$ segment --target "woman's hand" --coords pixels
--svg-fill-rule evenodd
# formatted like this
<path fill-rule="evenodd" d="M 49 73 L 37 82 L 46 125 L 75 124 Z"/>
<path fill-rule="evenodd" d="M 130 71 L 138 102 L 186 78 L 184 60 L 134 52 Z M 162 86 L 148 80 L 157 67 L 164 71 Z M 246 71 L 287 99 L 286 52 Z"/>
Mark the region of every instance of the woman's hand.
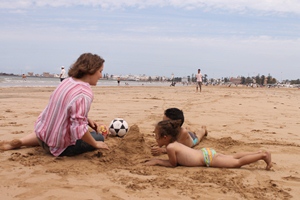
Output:
<path fill-rule="evenodd" d="M 97 141 L 94 139 L 89 131 L 87 131 L 83 136 L 81 139 L 85 142 L 89 144 L 95 148 L 98 149 L 105 149 L 109 150 L 109 147 L 102 141 Z"/>
<path fill-rule="evenodd" d="M 98 124 L 94 121 L 90 119 L 88 119 L 88 124 L 92 129 L 96 131 L 97 134 L 98 132 Z"/>
<path fill-rule="evenodd" d="M 109 150 L 109 149 L 108 145 L 101 141 L 96 141 L 96 145 L 95 148 L 100 149 L 105 149 Z"/>

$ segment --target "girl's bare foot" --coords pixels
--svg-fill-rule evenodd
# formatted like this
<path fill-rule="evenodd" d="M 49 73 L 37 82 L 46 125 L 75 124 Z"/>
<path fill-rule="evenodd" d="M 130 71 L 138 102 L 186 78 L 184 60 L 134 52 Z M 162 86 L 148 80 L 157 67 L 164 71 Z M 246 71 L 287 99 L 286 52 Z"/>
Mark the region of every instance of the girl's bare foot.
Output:
<path fill-rule="evenodd" d="M 266 152 L 267 155 L 266 156 L 265 161 L 267 165 L 266 168 L 266 170 L 270 170 L 273 165 L 271 159 L 271 153 L 270 152 Z"/>
<path fill-rule="evenodd" d="M 203 135 L 206 136 L 208 135 L 208 132 L 206 126 L 203 126 L 200 128 L 204 129 L 205 134 Z"/>
<path fill-rule="evenodd" d="M 0 150 L 8 150 L 20 148 L 22 145 L 22 144 L 21 140 L 17 139 L 15 139 L 11 141 L 1 141 L 0 144 Z"/>

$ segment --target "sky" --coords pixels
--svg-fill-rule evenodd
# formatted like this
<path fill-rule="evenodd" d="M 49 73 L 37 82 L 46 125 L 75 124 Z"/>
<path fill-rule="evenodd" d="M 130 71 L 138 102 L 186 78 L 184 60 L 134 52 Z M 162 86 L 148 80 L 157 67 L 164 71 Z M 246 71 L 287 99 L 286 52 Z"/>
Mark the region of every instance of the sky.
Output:
<path fill-rule="evenodd" d="M 270 75 L 278 80 L 294 80 L 300 78 L 300 0 L 132 0 L 0 0 L 0 72 L 19 74 L 30 72 L 39 73 L 45 72 L 60 73 L 61 66 L 70 67 L 82 53 L 90 52 L 98 55 L 105 59 L 104 73 L 119 75 L 133 75 L 166 76 L 184 77 L 196 74 L 198 68 L 210 78 L 265 75 Z"/>

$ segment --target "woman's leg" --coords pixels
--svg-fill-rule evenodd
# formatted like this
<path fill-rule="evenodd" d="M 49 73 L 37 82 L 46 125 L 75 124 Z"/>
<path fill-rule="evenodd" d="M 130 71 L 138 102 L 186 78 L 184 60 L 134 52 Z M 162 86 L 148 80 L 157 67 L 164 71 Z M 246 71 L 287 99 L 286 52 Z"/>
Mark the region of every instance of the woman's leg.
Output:
<path fill-rule="evenodd" d="M 66 148 L 64 152 L 63 152 L 58 156 L 73 156 L 81 154 L 87 152 L 95 150 L 95 148 L 87 143 L 80 139 L 81 140 L 77 140 L 75 145 L 70 146 Z M 104 138 L 102 134 L 94 132 L 91 132 L 92 137 L 97 141 L 104 141 Z"/>
<path fill-rule="evenodd" d="M 27 146 L 25 147 L 33 146 L 37 146 L 39 145 L 38 140 L 35 133 L 32 133 L 20 139 L 16 139 L 9 141 L 1 141 L 0 144 L 0 149 L 3 150 L 8 150 L 20 148 L 22 146 Z"/>

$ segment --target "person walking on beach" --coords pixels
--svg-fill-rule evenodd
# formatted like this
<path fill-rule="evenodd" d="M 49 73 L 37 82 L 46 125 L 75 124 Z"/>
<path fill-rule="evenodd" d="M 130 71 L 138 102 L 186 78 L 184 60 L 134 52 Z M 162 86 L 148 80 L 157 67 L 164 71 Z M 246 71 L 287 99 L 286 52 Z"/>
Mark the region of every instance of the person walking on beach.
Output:
<path fill-rule="evenodd" d="M 117 79 L 118 87 L 120 84 L 120 77 L 118 77 Z"/>
<path fill-rule="evenodd" d="M 198 92 L 198 86 L 200 90 L 199 90 L 201 93 L 202 80 L 202 76 L 201 71 L 202 70 L 198 69 L 198 73 L 196 75 L 197 82 L 196 87 L 196 92 Z"/>
<path fill-rule="evenodd" d="M 34 132 L 20 139 L 15 139 L 11 141 L 0 141 L 0 150 L 7 150 L 16 149 L 25 146 L 36 146 L 40 145 L 46 152 L 51 154 L 54 156 L 72 156 L 97 149 L 109 149 L 107 145 L 104 142 L 104 138 L 101 134 L 97 134 L 98 125 L 92 119 L 88 118 L 88 113 L 90 109 L 94 96 L 91 89 L 91 85 L 95 86 L 101 77 L 104 66 L 104 59 L 95 54 L 87 53 L 83 53 L 72 66 L 68 72 L 69 78 L 66 78 L 54 91 L 50 97 L 48 105 L 46 107 L 40 115 L 35 123 Z M 90 126 L 94 131 L 90 132 L 87 126 Z"/>
<path fill-rule="evenodd" d="M 67 77 L 66 72 L 64 68 L 64 66 L 61 67 L 60 80 L 61 82 Z"/>
<path fill-rule="evenodd" d="M 268 170 L 272 167 L 271 156 L 270 152 L 256 151 L 258 152 L 244 152 L 236 153 L 232 155 L 228 155 L 217 153 L 214 149 L 208 148 L 203 148 L 200 150 L 193 149 L 182 144 L 176 141 L 178 135 L 180 131 L 180 120 L 175 121 L 173 120 L 168 120 L 166 121 L 160 121 L 156 126 L 154 131 L 155 133 L 155 138 L 159 146 L 165 145 L 167 150 L 168 158 L 167 160 L 154 158 L 145 162 L 144 165 L 159 165 L 169 167 L 183 166 L 192 167 L 201 166 L 223 168 L 238 168 L 255 162 L 261 160 L 265 161 L 266 165 L 266 170 Z"/>

